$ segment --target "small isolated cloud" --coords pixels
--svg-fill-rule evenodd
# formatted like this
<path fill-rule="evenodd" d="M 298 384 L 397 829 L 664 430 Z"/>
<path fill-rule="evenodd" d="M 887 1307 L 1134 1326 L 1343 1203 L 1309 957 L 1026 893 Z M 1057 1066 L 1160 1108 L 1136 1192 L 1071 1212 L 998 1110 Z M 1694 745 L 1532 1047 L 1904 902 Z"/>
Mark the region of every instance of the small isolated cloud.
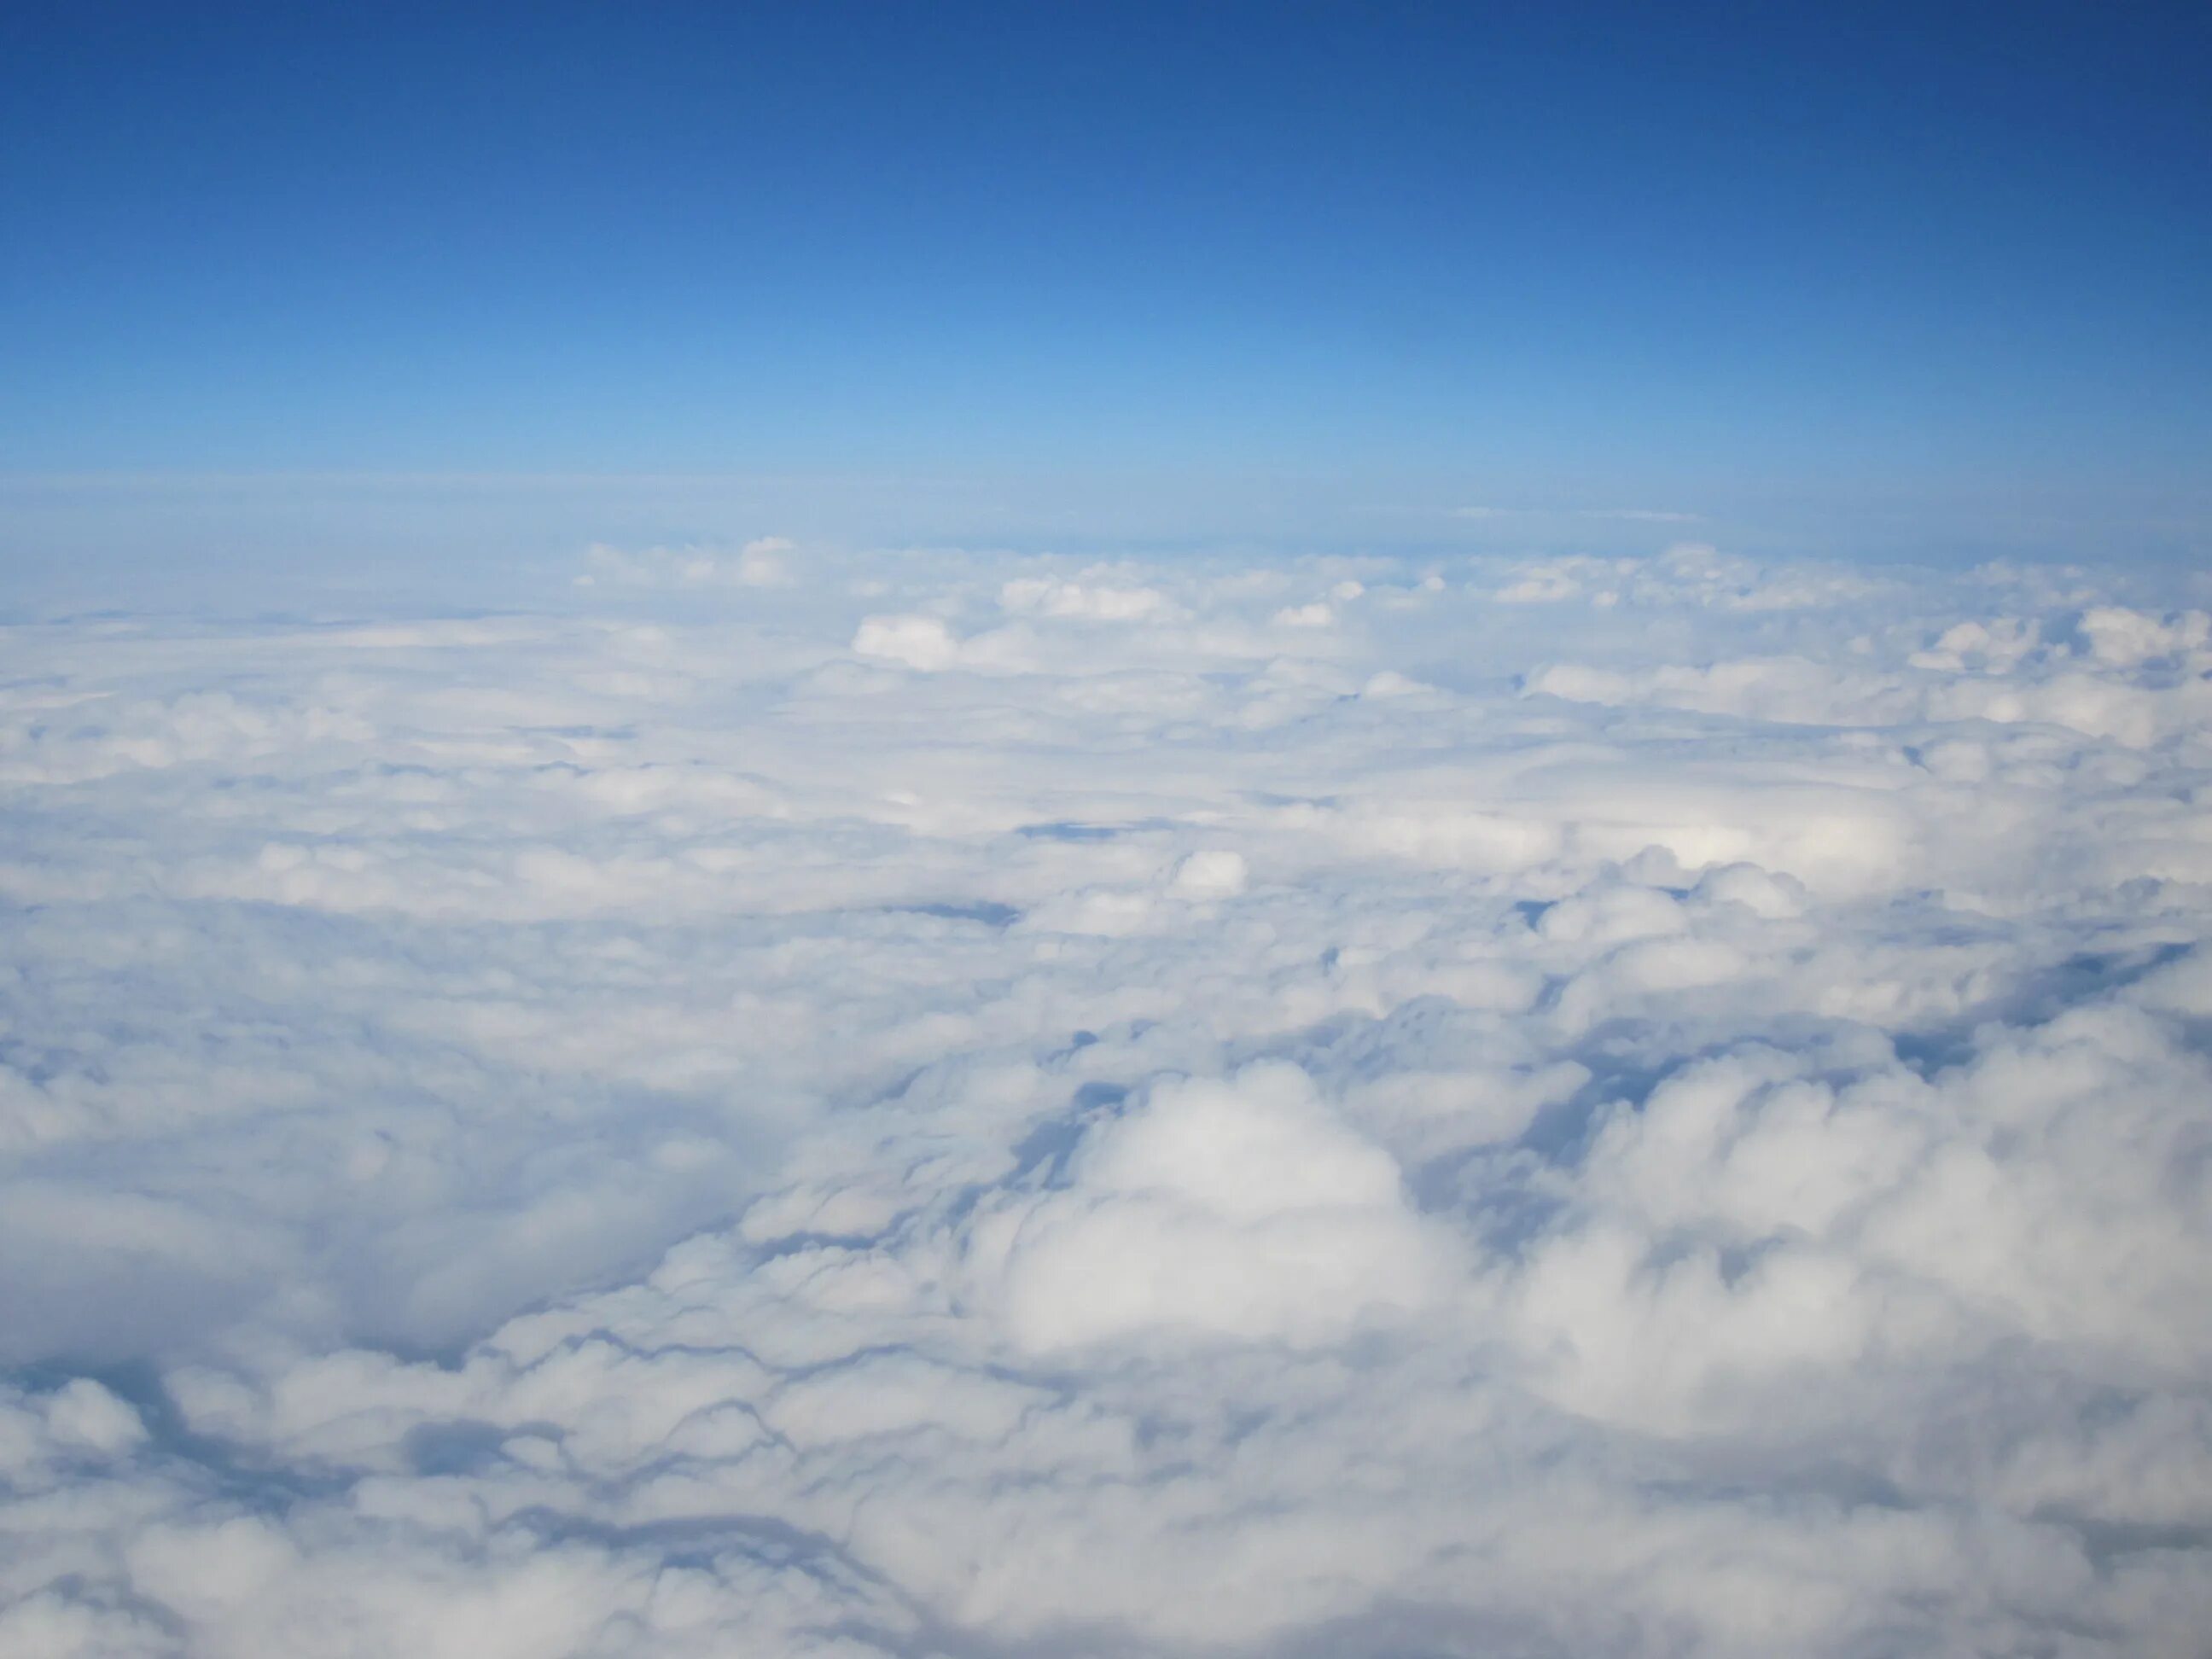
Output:
<path fill-rule="evenodd" d="M 2212 1624 L 2212 624 L 2195 576 L 2171 570 L 1859 571 L 1685 542 L 1651 557 L 1114 561 L 936 553 L 841 557 L 834 580 L 770 544 L 592 554 L 590 586 L 495 615 L 81 617 L 6 628 L 0 772 L 0 1654 L 951 1655 L 2196 1653 Z"/>

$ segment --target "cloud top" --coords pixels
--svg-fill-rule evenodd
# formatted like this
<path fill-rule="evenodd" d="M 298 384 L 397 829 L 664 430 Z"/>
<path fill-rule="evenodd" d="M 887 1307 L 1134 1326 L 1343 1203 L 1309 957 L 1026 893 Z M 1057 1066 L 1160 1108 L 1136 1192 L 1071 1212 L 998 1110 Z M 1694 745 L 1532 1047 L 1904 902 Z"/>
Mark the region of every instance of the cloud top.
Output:
<path fill-rule="evenodd" d="M 1839 570 L 1684 544 L 1649 557 L 1087 560 L 843 552 L 757 542 L 732 550 L 592 553 L 574 584 L 493 615 L 62 619 L 9 628 L 0 741 L 0 1654 L 265 1653 L 463 1654 L 2181 1653 L 2212 1626 L 2211 832 L 2212 591 L 2189 572 Z"/>

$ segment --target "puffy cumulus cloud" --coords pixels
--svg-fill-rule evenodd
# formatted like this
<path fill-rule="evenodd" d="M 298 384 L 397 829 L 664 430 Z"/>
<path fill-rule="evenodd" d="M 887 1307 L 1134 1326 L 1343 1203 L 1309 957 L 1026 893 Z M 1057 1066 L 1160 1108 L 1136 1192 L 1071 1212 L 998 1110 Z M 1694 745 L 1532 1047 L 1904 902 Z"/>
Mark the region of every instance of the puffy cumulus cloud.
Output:
<path fill-rule="evenodd" d="M 853 650 L 858 656 L 879 659 L 926 672 L 951 667 L 962 659 L 961 645 L 941 618 L 918 615 L 872 616 L 863 618 L 853 639 Z"/>
<path fill-rule="evenodd" d="M 1695 712 L 1810 725 L 1894 726 L 1913 721 L 2047 725 L 2142 749 L 2170 737 L 2201 732 L 2212 719 L 2212 621 L 2200 610 L 2166 618 L 2108 604 L 2054 619 L 2008 615 L 1968 618 L 1942 628 L 1853 639 L 1846 658 L 1804 653 L 1713 657 L 1638 667 L 1571 661 L 1549 663 L 1526 678 L 1527 690 L 1586 703 L 1651 704 Z"/>
<path fill-rule="evenodd" d="M 495 617 L 66 617 L 8 628 L 0 747 L 0 1654 L 387 1654 L 2197 1653 L 2212 1617 L 2212 647 L 2202 580 L 2176 573 L 1855 571 L 1761 564 L 1696 545 L 1642 560 L 1083 562 L 938 552 L 857 556 L 750 547 L 591 555 L 589 580 Z"/>
<path fill-rule="evenodd" d="M 1243 891 L 1249 872 L 1243 857 L 1231 849 L 1212 848 L 1194 852 L 1185 858 L 1176 866 L 1172 885 L 1177 893 L 1200 897 L 1231 897 Z"/>
<path fill-rule="evenodd" d="M 1401 1173 L 1389 1154 L 1332 1117 L 1297 1067 L 1273 1062 L 1249 1066 L 1231 1081 L 1191 1080 L 1161 1085 L 1140 1110 L 1090 1133 L 1074 1155 L 1070 1185 L 1040 1197 L 1010 1199 L 970 1228 L 969 1269 L 978 1303 L 994 1304 L 1016 1346 L 1033 1352 L 1162 1329 L 1310 1345 L 1339 1336 L 1378 1310 L 1401 1311 L 1431 1302 L 1448 1274 L 1401 1192 Z"/>
<path fill-rule="evenodd" d="M 1328 602 L 1316 600 L 1300 605 L 1285 607 L 1276 612 L 1273 619 L 1275 624 L 1281 627 L 1307 629 L 1325 629 L 1332 627 L 1337 619 L 1335 611 Z"/>
<path fill-rule="evenodd" d="M 2089 643 L 2091 654 L 2100 661 L 2124 667 L 2136 666 L 2152 658 L 2189 658 L 2200 655 L 2212 641 L 2212 615 L 2194 609 L 2168 618 L 2154 617 L 2122 606 L 2103 605 L 2088 609 L 2080 619 L 2080 630 Z"/>

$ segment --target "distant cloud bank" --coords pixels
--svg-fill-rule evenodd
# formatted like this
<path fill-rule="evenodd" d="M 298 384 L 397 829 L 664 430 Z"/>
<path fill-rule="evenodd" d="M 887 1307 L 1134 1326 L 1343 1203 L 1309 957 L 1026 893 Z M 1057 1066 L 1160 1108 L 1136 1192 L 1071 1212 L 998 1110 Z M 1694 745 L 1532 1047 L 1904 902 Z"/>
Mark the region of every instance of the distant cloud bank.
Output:
<path fill-rule="evenodd" d="M 2212 1609 L 2212 591 L 2200 576 L 2019 567 L 1940 574 L 1755 562 L 1695 543 L 1653 556 L 1234 562 L 832 554 L 774 537 L 729 548 L 593 549 L 558 592 L 496 614 L 220 622 L 107 615 L 8 627 L 0 752 L 0 1654 L 517 1655 L 2193 1653 Z"/>

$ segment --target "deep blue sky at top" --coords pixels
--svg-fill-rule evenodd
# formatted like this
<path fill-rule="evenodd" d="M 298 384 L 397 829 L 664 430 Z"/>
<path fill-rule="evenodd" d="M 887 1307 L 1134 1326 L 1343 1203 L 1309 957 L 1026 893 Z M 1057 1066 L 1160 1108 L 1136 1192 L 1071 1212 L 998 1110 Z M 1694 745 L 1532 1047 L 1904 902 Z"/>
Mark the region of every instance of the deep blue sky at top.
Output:
<path fill-rule="evenodd" d="M 1534 478 L 1559 501 L 1747 479 L 2067 481 L 2094 495 L 2188 491 L 2212 435 L 2212 7 L 926 5 L 120 6 L 83 1 L 6 7 L 0 53 L 0 471 L 1006 472 L 1162 467 L 1464 477 L 1470 501 Z"/>

